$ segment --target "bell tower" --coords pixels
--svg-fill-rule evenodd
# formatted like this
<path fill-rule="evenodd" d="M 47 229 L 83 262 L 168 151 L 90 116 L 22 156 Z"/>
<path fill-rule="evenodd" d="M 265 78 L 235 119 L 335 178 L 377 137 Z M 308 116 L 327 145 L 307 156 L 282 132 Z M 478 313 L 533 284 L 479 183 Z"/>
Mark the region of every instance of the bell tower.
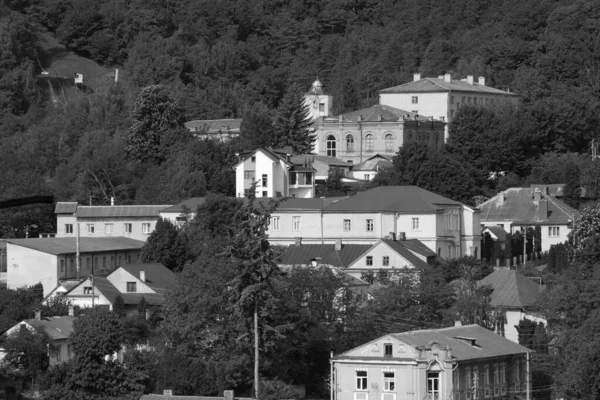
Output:
<path fill-rule="evenodd" d="M 327 117 L 331 116 L 332 103 L 333 97 L 330 95 L 324 93 L 322 84 L 317 78 L 313 83 L 309 91 L 305 96 L 304 104 L 309 108 L 309 117 L 313 121 L 321 117 Z"/>

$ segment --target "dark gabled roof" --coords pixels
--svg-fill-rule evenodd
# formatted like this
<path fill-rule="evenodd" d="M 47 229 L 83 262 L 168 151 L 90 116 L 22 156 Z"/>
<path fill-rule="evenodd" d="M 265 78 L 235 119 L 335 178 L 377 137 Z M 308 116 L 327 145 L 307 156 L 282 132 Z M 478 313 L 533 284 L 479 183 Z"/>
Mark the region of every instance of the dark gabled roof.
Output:
<path fill-rule="evenodd" d="M 489 230 L 500 242 L 506 241 L 506 232 L 502 227 L 496 226 L 487 226 L 482 230 Z"/>
<path fill-rule="evenodd" d="M 330 166 L 348 167 L 346 168 L 353 166 L 348 163 L 334 157 L 318 155 L 308 154 L 301 154 L 303 155 L 298 155 L 291 157 L 291 162 L 298 165 L 309 165 L 315 161 L 319 161 Z"/>
<path fill-rule="evenodd" d="M 184 124 L 186 128 L 195 133 L 200 134 L 237 133 L 239 133 L 242 121 L 242 119 L 217 119 L 215 120 L 195 120 L 189 121 Z"/>
<path fill-rule="evenodd" d="M 76 215 L 79 218 L 90 218 L 94 217 L 105 218 L 118 218 L 141 217 L 152 217 L 150 218 L 158 217 L 161 210 L 171 206 L 169 205 L 130 205 L 124 206 L 80 206 L 77 208 Z"/>
<path fill-rule="evenodd" d="M 429 330 L 421 330 L 392 334 L 390 335 L 406 343 L 411 346 L 422 346 L 429 347 L 431 342 L 437 342 L 443 346 L 450 346 L 453 358 L 461 361 L 502 356 L 525 353 L 530 350 L 525 347 L 511 341 L 477 324 L 463 326 Z M 461 340 L 457 338 L 466 338 L 475 339 L 475 346 L 471 345 L 468 340 Z"/>
<path fill-rule="evenodd" d="M 336 118 L 342 117 L 346 120 L 353 121 L 358 121 L 359 117 L 363 122 L 372 121 L 401 121 L 405 118 L 412 120 L 423 121 L 432 121 L 431 117 L 422 116 L 412 112 L 385 105 L 379 104 L 366 108 L 342 114 Z M 435 122 L 443 122 L 434 119 Z"/>
<path fill-rule="evenodd" d="M 521 308 L 531 306 L 536 302 L 540 295 L 543 287 L 521 274 L 517 271 L 506 268 L 499 268 L 478 282 L 479 286 L 488 285 L 493 289 L 491 296 L 491 305 L 494 306 L 512 308 Z"/>
<path fill-rule="evenodd" d="M 206 197 L 192 197 L 170 207 L 161 210 L 162 213 L 168 212 L 171 213 L 178 212 L 176 213 L 191 212 L 195 212 L 199 206 L 201 206 L 206 202 Z"/>
<path fill-rule="evenodd" d="M 100 237 L 96 238 L 86 237 L 80 237 L 80 253 L 134 250 L 140 250 L 146 242 L 124 237 Z M 55 255 L 64 254 L 76 254 L 76 237 L 60 238 L 55 238 L 13 239 L 6 239 L 7 242 L 24 247 Z"/>
<path fill-rule="evenodd" d="M 534 201 L 534 190 L 529 188 L 509 188 L 478 206 L 481 211 L 481 221 L 512 221 L 516 223 L 531 224 L 567 224 L 573 220 L 575 210 L 562 201 L 552 196 L 546 195 L 540 192 L 541 199 L 546 201 L 547 205 L 547 215 L 543 215 L 540 209 L 541 201 Z"/>
<path fill-rule="evenodd" d="M 481 85 L 477 82 L 471 84 L 466 81 L 458 80 L 451 80 L 450 82 L 446 82 L 444 78 L 424 78 L 419 80 L 410 82 L 393 87 L 384 89 L 379 92 L 383 94 L 390 93 L 416 93 L 431 92 L 469 92 L 483 94 L 489 94 L 509 96 L 519 96 L 516 94 L 508 92 L 485 85 Z"/>
<path fill-rule="evenodd" d="M 43 318 L 41 320 L 33 319 L 24 320 L 27 323 L 36 328 L 42 328 L 52 340 L 68 339 L 73 331 L 73 323 L 76 317 L 68 316 L 62 316 L 58 317 Z"/>
<path fill-rule="evenodd" d="M 407 240 L 401 241 L 402 245 L 409 250 L 419 254 L 425 257 L 435 257 L 438 255 L 418 239 L 405 239 Z"/>
<path fill-rule="evenodd" d="M 281 201 L 279 205 L 276 209 L 276 211 L 292 211 L 296 210 L 301 211 L 318 210 L 322 210 L 334 202 L 340 200 L 340 198 L 288 198 Z"/>
<path fill-rule="evenodd" d="M 352 171 L 375 171 L 377 172 L 384 169 L 390 168 L 393 166 L 393 162 L 386 158 L 380 156 L 376 158 L 374 157 L 370 158 L 362 163 L 357 164 L 352 167 Z"/>
<path fill-rule="evenodd" d="M 382 211 L 395 212 L 408 212 L 431 211 L 443 210 L 448 206 L 460 206 L 461 203 L 444 197 L 416 186 L 380 186 L 357 194 L 346 199 L 333 203 L 324 209 L 325 212 L 343 212 L 347 211 L 368 212 L 378 212 Z"/>
<path fill-rule="evenodd" d="M 303 245 L 292 245 L 287 247 L 279 264 L 286 265 L 310 265 L 313 258 L 320 258 L 320 264 L 328 264 L 337 267 L 345 268 L 367 251 L 373 245 L 343 244 L 340 252 L 335 250 L 335 244 L 307 244 Z"/>
<path fill-rule="evenodd" d="M 56 205 L 55 210 L 55 214 L 74 214 L 77 210 L 78 206 L 78 202 L 57 202 Z"/>
<path fill-rule="evenodd" d="M 400 241 L 396 241 L 388 239 L 383 239 L 380 241 L 386 244 L 401 256 L 417 268 L 427 268 L 428 264 L 416 256 L 404 246 L 404 243 Z"/>
<path fill-rule="evenodd" d="M 353 287 L 360 286 L 370 286 L 368 283 L 358 278 L 351 275 L 346 271 L 340 268 L 333 265 L 327 264 L 320 264 L 316 266 L 312 266 L 307 264 L 295 265 L 285 264 L 281 264 L 280 268 L 284 273 L 288 273 L 295 268 L 311 268 L 315 269 L 326 268 L 330 269 L 333 274 L 341 278 L 343 282 L 349 286 Z"/>
<path fill-rule="evenodd" d="M 139 279 L 141 271 L 145 271 L 146 285 L 161 294 L 168 288 L 176 282 L 177 276 L 170 270 L 160 263 L 140 263 L 138 264 L 128 264 L 122 265 L 119 267 L 128 272 Z"/>

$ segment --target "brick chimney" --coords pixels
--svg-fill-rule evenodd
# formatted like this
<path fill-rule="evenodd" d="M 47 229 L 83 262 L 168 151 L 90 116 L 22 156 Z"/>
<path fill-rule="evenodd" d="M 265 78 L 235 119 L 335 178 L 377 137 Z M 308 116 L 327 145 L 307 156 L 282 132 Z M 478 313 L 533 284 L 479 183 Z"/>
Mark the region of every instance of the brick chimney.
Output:
<path fill-rule="evenodd" d="M 474 85 L 474 76 L 472 75 L 468 75 L 467 78 L 467 82 L 472 85 L 473 83 Z"/>
<path fill-rule="evenodd" d="M 300 237 L 296 237 L 295 240 L 294 245 L 297 246 L 301 246 L 302 244 L 302 238 Z"/>
<path fill-rule="evenodd" d="M 541 192 L 537 187 L 534 191 L 533 196 L 533 198 L 535 202 L 539 202 L 540 201 L 542 197 L 541 196 L 542 193 Z"/>
<path fill-rule="evenodd" d="M 337 239 L 335 242 L 335 251 L 339 252 L 340 251 L 342 250 L 342 241 L 341 239 Z"/>
<path fill-rule="evenodd" d="M 399 232 L 399 241 L 405 241 L 406 239 L 406 233 L 404 232 Z"/>
<path fill-rule="evenodd" d="M 444 76 L 444 78 L 445 82 L 450 83 L 451 83 L 452 79 L 452 77 L 450 73 L 446 73 Z"/>
<path fill-rule="evenodd" d="M 485 85 L 486 80 L 485 77 L 481 76 L 479 77 L 478 78 L 478 84 L 482 86 L 486 86 Z"/>

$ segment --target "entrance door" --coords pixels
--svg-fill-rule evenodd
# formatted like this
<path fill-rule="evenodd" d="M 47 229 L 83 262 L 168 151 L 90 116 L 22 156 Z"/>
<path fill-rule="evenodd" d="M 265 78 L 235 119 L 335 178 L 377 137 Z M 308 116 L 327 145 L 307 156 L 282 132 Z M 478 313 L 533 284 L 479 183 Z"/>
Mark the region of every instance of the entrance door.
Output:
<path fill-rule="evenodd" d="M 431 400 L 439 400 L 440 396 L 440 381 L 439 372 L 427 372 L 427 392 Z"/>

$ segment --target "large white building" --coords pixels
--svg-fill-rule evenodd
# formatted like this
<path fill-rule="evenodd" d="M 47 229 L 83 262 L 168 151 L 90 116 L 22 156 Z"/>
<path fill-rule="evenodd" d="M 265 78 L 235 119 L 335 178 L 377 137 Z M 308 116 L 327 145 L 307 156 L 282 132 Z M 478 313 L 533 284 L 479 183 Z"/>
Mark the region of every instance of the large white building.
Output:
<path fill-rule="evenodd" d="M 450 123 L 461 106 L 468 105 L 491 106 L 505 101 L 516 105 L 521 97 L 513 93 L 488 86 L 484 77 L 479 77 L 476 82 L 473 76 L 469 76 L 465 79 L 453 79 L 451 75 L 447 74 L 433 78 L 421 78 L 421 74 L 416 73 L 412 82 L 381 90 L 379 100 L 380 104 L 410 111 L 419 115 L 428 116 Z M 448 136 L 448 131 L 446 127 L 446 140 Z"/>
<path fill-rule="evenodd" d="M 410 239 L 418 239 L 437 255 L 447 259 L 468 255 L 480 258 L 480 211 L 415 186 L 389 186 L 373 188 L 350 197 L 338 198 L 289 199 L 281 203 L 271 216 L 271 221 L 268 232 L 271 244 L 288 245 L 301 241 L 306 244 L 333 244 L 341 240 L 342 244 L 375 244 L 378 240 L 394 236 L 399 240 Z"/>

